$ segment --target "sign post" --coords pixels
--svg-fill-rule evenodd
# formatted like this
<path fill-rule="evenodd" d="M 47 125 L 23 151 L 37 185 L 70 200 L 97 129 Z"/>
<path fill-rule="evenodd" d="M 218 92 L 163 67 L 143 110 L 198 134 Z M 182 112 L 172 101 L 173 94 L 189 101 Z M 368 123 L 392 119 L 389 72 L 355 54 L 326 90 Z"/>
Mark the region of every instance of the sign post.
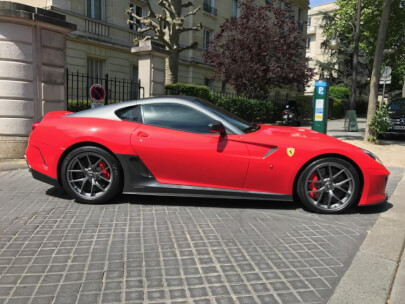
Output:
<path fill-rule="evenodd" d="M 103 104 L 106 94 L 104 87 L 100 84 L 95 84 L 90 87 L 90 96 L 93 101 L 92 105 L 91 106 L 92 109 L 95 108 L 104 106 L 104 104 Z"/>
<path fill-rule="evenodd" d="M 315 87 L 313 103 L 313 113 L 312 130 L 314 130 L 326 134 L 327 130 L 328 110 L 328 84 L 323 81 L 315 81 Z"/>
<path fill-rule="evenodd" d="M 382 74 L 380 80 L 380 84 L 383 84 L 383 91 L 382 98 L 380 103 L 380 107 L 385 100 L 385 94 L 386 84 L 391 84 L 392 76 L 391 78 L 392 68 L 388 66 L 387 67 L 386 66 L 382 72 Z"/>

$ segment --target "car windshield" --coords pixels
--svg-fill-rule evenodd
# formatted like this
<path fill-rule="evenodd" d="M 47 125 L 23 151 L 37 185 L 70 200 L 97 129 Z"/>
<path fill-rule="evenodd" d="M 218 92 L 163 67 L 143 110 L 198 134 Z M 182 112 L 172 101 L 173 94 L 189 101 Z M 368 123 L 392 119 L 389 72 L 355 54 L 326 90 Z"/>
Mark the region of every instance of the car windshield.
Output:
<path fill-rule="evenodd" d="M 400 98 L 402 99 L 397 99 L 391 102 L 388 107 L 388 110 L 393 111 L 398 111 L 405 112 L 405 98 Z"/>
<path fill-rule="evenodd" d="M 260 129 L 260 126 L 255 124 L 250 123 L 247 121 L 217 106 L 212 103 L 202 99 L 198 98 L 195 99 L 202 105 L 206 107 L 210 111 L 221 117 L 222 119 L 227 121 L 227 122 L 235 127 L 245 133 L 250 133 Z"/>

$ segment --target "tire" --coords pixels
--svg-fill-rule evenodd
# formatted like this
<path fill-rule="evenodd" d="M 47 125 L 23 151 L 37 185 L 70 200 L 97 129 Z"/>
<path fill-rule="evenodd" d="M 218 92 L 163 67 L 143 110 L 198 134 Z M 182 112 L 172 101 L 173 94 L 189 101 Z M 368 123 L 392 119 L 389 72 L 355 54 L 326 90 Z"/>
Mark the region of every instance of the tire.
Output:
<path fill-rule="evenodd" d="M 120 164 L 116 158 L 108 152 L 100 148 L 92 146 L 84 146 L 71 151 L 67 155 L 62 162 L 61 171 L 61 179 L 63 187 L 68 194 L 77 201 L 83 203 L 104 203 L 115 197 L 118 193 L 122 191 L 122 177 Z"/>
<path fill-rule="evenodd" d="M 296 192 L 300 200 L 306 208 L 314 212 L 321 213 L 331 214 L 344 212 L 359 201 L 360 191 L 362 187 L 358 173 L 354 166 L 347 161 L 339 158 L 328 157 L 316 160 L 309 164 L 302 172 L 299 177 L 296 187 Z"/>

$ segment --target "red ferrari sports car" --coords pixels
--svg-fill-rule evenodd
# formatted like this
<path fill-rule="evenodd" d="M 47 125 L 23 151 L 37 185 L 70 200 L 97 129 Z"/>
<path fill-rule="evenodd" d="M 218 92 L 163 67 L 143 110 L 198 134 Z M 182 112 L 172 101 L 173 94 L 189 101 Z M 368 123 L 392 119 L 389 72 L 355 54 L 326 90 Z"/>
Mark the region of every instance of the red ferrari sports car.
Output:
<path fill-rule="evenodd" d="M 323 134 L 303 128 L 252 124 L 206 101 L 190 97 L 160 97 L 120 103 L 74 113 L 63 111 L 47 113 L 40 123 L 34 123 L 26 153 L 26 159 L 34 178 L 55 185 L 61 185 L 76 201 L 88 203 L 99 203 L 108 201 L 121 192 L 148 195 L 257 199 L 284 201 L 300 200 L 309 210 L 322 213 L 339 213 L 354 205 L 369 205 L 386 201 L 385 189 L 389 172 L 373 154 Z"/>

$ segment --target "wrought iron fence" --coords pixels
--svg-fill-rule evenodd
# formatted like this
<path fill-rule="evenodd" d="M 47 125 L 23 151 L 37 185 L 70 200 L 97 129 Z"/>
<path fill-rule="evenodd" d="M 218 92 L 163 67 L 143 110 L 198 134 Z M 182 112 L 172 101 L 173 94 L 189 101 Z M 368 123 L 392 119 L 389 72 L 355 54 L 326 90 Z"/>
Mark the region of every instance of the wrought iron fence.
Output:
<path fill-rule="evenodd" d="M 140 81 L 134 81 L 116 78 L 109 78 L 109 74 L 105 74 L 104 77 L 94 77 L 88 74 L 82 74 L 78 72 L 70 72 L 67 68 L 66 73 L 66 78 L 67 110 L 74 112 L 90 108 L 92 103 L 90 95 L 90 89 L 93 84 L 100 84 L 105 88 L 106 94 L 104 104 L 108 104 L 143 98 L 144 92 L 143 88 L 141 85 Z"/>

